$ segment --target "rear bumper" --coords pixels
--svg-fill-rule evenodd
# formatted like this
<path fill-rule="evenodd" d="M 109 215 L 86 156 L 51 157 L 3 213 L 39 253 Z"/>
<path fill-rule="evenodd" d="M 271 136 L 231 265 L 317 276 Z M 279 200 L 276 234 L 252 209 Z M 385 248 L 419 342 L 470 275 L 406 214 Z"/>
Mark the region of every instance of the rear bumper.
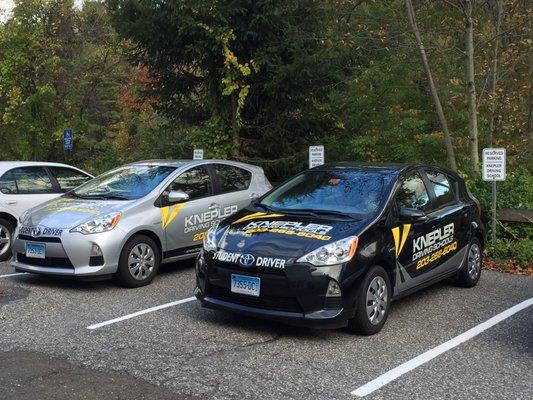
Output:
<path fill-rule="evenodd" d="M 196 296 L 204 307 L 214 309 L 281 322 L 286 324 L 314 328 L 336 329 L 346 326 L 349 319 L 353 318 L 354 310 L 344 297 L 327 297 L 326 293 L 330 280 L 338 281 L 343 265 L 318 269 L 303 265 L 294 265 L 284 270 L 243 268 L 236 265 L 217 263 L 202 252 L 198 257 L 196 267 L 197 285 Z M 260 277 L 261 283 L 259 297 L 233 293 L 231 289 L 231 277 L 234 273 L 256 277 Z"/>

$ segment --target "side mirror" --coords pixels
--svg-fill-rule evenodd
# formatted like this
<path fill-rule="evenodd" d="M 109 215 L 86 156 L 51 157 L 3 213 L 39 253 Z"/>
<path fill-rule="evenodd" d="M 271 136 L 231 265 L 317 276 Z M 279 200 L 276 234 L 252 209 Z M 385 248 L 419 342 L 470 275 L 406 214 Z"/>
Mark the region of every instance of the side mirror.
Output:
<path fill-rule="evenodd" d="M 172 191 L 168 194 L 167 198 L 169 203 L 171 204 L 182 203 L 188 200 L 189 200 L 189 195 L 181 190 L 176 190 L 178 191 Z"/>
<path fill-rule="evenodd" d="M 411 208 L 401 208 L 399 211 L 399 216 L 400 220 L 413 221 L 422 221 L 427 219 L 427 218 L 426 214 L 422 211 L 417 209 Z"/>

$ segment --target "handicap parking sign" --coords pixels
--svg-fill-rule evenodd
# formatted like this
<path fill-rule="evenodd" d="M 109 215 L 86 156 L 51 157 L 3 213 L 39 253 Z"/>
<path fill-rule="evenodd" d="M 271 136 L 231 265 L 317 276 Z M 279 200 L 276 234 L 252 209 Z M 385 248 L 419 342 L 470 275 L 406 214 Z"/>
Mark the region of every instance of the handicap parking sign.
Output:
<path fill-rule="evenodd" d="M 68 151 L 72 151 L 73 147 L 73 133 L 72 129 L 69 128 L 64 130 L 63 137 L 64 150 Z"/>

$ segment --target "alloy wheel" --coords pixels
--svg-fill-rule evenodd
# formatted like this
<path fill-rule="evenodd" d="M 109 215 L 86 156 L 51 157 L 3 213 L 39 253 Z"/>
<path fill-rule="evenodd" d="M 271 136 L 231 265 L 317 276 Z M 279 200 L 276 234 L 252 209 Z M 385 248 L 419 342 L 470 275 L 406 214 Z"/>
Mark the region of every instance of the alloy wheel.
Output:
<path fill-rule="evenodd" d="M 476 243 L 472 243 L 469 250 L 467 263 L 468 273 L 472 280 L 476 279 L 480 272 L 481 266 L 481 252 L 479 247 Z"/>
<path fill-rule="evenodd" d="M 11 244 L 11 234 L 9 230 L 4 225 L 0 225 L 0 256 L 1 256 L 5 254 L 9 251 Z"/>
<path fill-rule="evenodd" d="M 370 322 L 374 325 L 379 324 L 385 315 L 388 298 L 388 289 L 385 280 L 380 276 L 375 276 L 368 287 L 366 299 L 366 306 L 367 316 Z"/>
<path fill-rule="evenodd" d="M 128 267 L 129 271 L 133 278 L 137 280 L 143 280 L 150 276 L 155 266 L 155 255 L 152 247 L 145 243 L 137 243 L 132 249 L 128 257 Z"/>

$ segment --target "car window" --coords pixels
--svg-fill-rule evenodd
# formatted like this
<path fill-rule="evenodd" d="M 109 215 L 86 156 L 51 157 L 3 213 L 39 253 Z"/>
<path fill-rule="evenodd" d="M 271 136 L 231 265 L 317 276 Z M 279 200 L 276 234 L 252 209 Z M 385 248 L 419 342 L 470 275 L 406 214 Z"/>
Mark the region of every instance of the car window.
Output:
<path fill-rule="evenodd" d="M 169 189 L 171 191 L 181 190 L 189 195 L 189 199 L 195 199 L 211 195 L 212 191 L 209 173 L 205 167 L 196 167 L 182 173 L 170 184 Z"/>
<path fill-rule="evenodd" d="M 9 171 L 0 177 L 0 192 L 4 194 L 16 194 L 17 192 L 17 188 L 16 183 L 14 179 L 12 171 Z"/>
<path fill-rule="evenodd" d="M 440 206 L 456 201 L 456 197 L 454 189 L 454 185 L 452 185 L 449 178 L 444 174 L 439 172 L 433 171 L 426 171 L 426 174 L 436 197 L 437 205 Z"/>
<path fill-rule="evenodd" d="M 53 187 L 50 178 L 44 168 L 40 167 L 24 167 L 18 168 L 12 170 L 13 177 L 16 182 L 18 190 L 17 194 L 28 194 L 49 193 L 53 191 Z"/>
<path fill-rule="evenodd" d="M 221 193 L 225 193 L 237 191 L 244 190 L 248 189 L 251 181 L 252 173 L 244 169 L 233 166 L 221 164 L 215 164 L 214 167 L 220 183 L 220 187 Z"/>
<path fill-rule="evenodd" d="M 396 196 L 397 204 L 399 208 L 411 208 L 426 211 L 430 209 L 430 199 L 427 190 L 421 177 L 417 172 L 404 180 Z"/>
<path fill-rule="evenodd" d="M 91 177 L 76 170 L 70 168 L 60 167 L 51 167 L 50 169 L 53 175 L 57 180 L 62 191 L 68 191 L 77 187 L 91 179 Z"/>

